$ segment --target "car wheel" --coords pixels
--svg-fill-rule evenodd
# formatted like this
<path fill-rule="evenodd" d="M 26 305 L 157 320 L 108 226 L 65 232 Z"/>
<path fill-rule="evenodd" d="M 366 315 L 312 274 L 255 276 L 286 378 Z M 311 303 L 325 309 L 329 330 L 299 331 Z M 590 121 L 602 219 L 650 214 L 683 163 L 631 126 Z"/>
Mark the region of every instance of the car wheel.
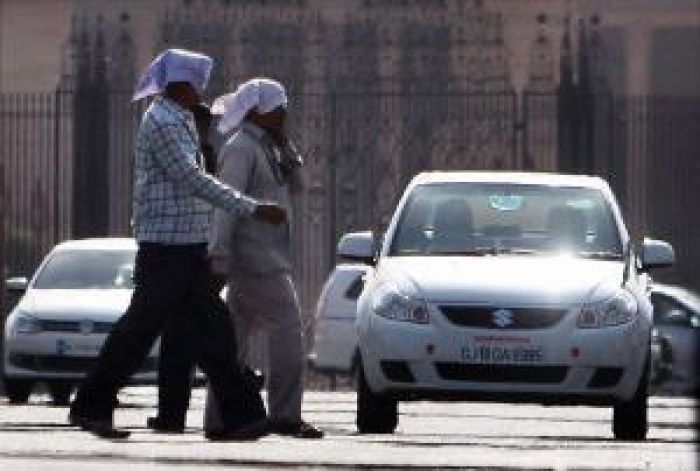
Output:
<path fill-rule="evenodd" d="M 367 383 L 364 373 L 361 361 L 357 370 L 357 411 L 356 424 L 360 433 L 390 434 L 394 432 L 398 422 L 398 412 L 397 401 L 388 397 L 374 394 Z"/>
<path fill-rule="evenodd" d="M 70 404 L 70 399 L 73 387 L 72 383 L 68 382 L 60 381 L 52 381 L 47 384 L 48 390 L 52 400 L 53 405 L 58 406 L 66 406 Z"/>
<path fill-rule="evenodd" d="M 648 429 L 648 399 L 649 377 L 649 359 L 647 355 L 647 360 L 644 367 L 644 371 L 638 385 L 634 395 L 629 401 L 625 401 L 615 405 L 613 409 L 613 431 L 615 439 L 633 441 L 641 441 L 645 439 Z"/>
<path fill-rule="evenodd" d="M 34 382 L 30 380 L 14 379 L 4 377 L 3 379 L 6 395 L 10 404 L 23 404 L 27 403 L 33 387 Z"/>

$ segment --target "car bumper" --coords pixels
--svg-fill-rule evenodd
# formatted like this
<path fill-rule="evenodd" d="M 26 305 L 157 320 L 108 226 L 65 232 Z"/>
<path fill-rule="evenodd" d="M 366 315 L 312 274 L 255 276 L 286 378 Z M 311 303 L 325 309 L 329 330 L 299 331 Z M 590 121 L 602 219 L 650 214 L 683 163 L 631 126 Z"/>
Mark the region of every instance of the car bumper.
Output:
<path fill-rule="evenodd" d="M 90 335 L 70 334 L 41 333 L 39 334 L 23 335 L 7 338 L 4 348 L 4 375 L 9 378 L 41 380 L 59 379 L 70 380 L 80 380 L 95 366 L 97 356 L 107 335 L 97 334 Z M 131 379 L 131 383 L 151 383 L 157 380 L 158 359 L 156 353 L 158 348 L 154 348 L 142 367 Z"/>
<path fill-rule="evenodd" d="M 556 326 L 545 330 L 500 330 L 457 327 L 437 315 L 431 316 L 431 324 L 419 325 L 393 321 L 372 315 L 369 323 L 361 324 L 359 344 L 365 376 L 372 390 L 377 393 L 387 393 L 404 398 L 476 398 L 551 403 L 613 403 L 633 396 L 644 369 L 649 346 L 650 329 L 642 317 L 628 324 L 600 329 L 578 329 L 574 324 L 576 316 L 568 316 Z M 474 354 L 485 348 L 491 356 Z"/>

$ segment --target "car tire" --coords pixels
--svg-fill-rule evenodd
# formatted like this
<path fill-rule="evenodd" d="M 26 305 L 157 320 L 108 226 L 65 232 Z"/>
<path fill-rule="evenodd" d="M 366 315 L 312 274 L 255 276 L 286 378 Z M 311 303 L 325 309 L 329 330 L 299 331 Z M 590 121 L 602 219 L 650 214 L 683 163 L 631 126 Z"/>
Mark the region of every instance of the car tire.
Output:
<path fill-rule="evenodd" d="M 375 434 L 390 434 L 394 432 L 398 423 L 398 406 L 397 401 L 391 398 L 373 393 L 368 384 L 365 377 L 361 360 L 357 372 L 357 410 L 356 423 L 359 433 L 364 434 L 374 433 Z"/>
<path fill-rule="evenodd" d="M 619 440 L 634 441 L 641 441 L 645 440 L 648 429 L 648 407 L 649 373 L 650 365 L 648 355 L 644 367 L 644 371 L 640 379 L 634 395 L 629 401 L 624 401 L 615 405 L 613 409 L 613 432 L 615 439 Z"/>
<path fill-rule="evenodd" d="M 72 383 L 63 381 L 52 381 L 47 383 L 47 387 L 52 400 L 52 404 L 56 406 L 66 406 L 70 404 L 70 400 L 73 387 Z"/>
<path fill-rule="evenodd" d="M 27 403 L 34 385 L 34 382 L 30 380 L 17 379 L 13 379 L 5 377 L 3 380 L 6 395 L 10 404 L 25 404 Z"/>

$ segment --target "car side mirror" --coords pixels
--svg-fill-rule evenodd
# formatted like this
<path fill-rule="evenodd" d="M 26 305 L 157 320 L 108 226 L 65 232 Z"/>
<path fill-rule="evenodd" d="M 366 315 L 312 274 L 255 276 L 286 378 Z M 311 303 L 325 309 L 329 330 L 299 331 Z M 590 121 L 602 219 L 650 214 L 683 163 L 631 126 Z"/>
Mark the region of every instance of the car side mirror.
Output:
<path fill-rule="evenodd" d="M 340 240 L 337 247 L 337 253 L 339 257 L 352 261 L 356 261 L 370 265 L 374 265 L 374 246 L 373 235 L 371 231 L 346 233 Z"/>
<path fill-rule="evenodd" d="M 651 269 L 671 266 L 675 261 L 675 256 L 673 247 L 668 243 L 664 241 L 647 238 L 643 240 L 641 251 L 641 267 L 643 271 L 647 271 Z"/>
<path fill-rule="evenodd" d="M 5 288 L 7 291 L 19 294 L 23 293 L 27 289 L 28 285 L 28 281 L 27 277 L 15 277 L 5 280 Z"/>

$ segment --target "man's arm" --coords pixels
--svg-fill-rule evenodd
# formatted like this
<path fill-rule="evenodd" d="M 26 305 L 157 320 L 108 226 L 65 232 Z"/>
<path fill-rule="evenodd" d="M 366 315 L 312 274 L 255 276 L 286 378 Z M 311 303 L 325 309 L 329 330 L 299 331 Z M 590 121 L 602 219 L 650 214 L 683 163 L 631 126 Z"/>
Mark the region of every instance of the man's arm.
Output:
<path fill-rule="evenodd" d="M 244 195 L 222 183 L 210 175 L 206 174 L 196 163 L 197 150 L 196 143 L 183 139 L 182 134 L 182 123 L 154 123 L 153 130 L 154 139 L 153 144 L 154 155 L 158 163 L 171 180 L 176 182 L 192 194 L 234 215 L 252 215 L 258 202 Z"/>
<path fill-rule="evenodd" d="M 278 225 L 286 220 L 286 212 L 276 204 L 267 202 L 259 202 L 222 183 L 207 173 L 195 163 L 198 150 L 195 143 L 190 139 L 183 139 L 182 128 L 183 124 L 177 123 L 154 123 L 153 133 L 154 137 L 153 147 L 156 160 L 171 180 L 179 183 L 192 194 L 234 215 L 243 216 L 252 215 L 257 218 Z"/>

